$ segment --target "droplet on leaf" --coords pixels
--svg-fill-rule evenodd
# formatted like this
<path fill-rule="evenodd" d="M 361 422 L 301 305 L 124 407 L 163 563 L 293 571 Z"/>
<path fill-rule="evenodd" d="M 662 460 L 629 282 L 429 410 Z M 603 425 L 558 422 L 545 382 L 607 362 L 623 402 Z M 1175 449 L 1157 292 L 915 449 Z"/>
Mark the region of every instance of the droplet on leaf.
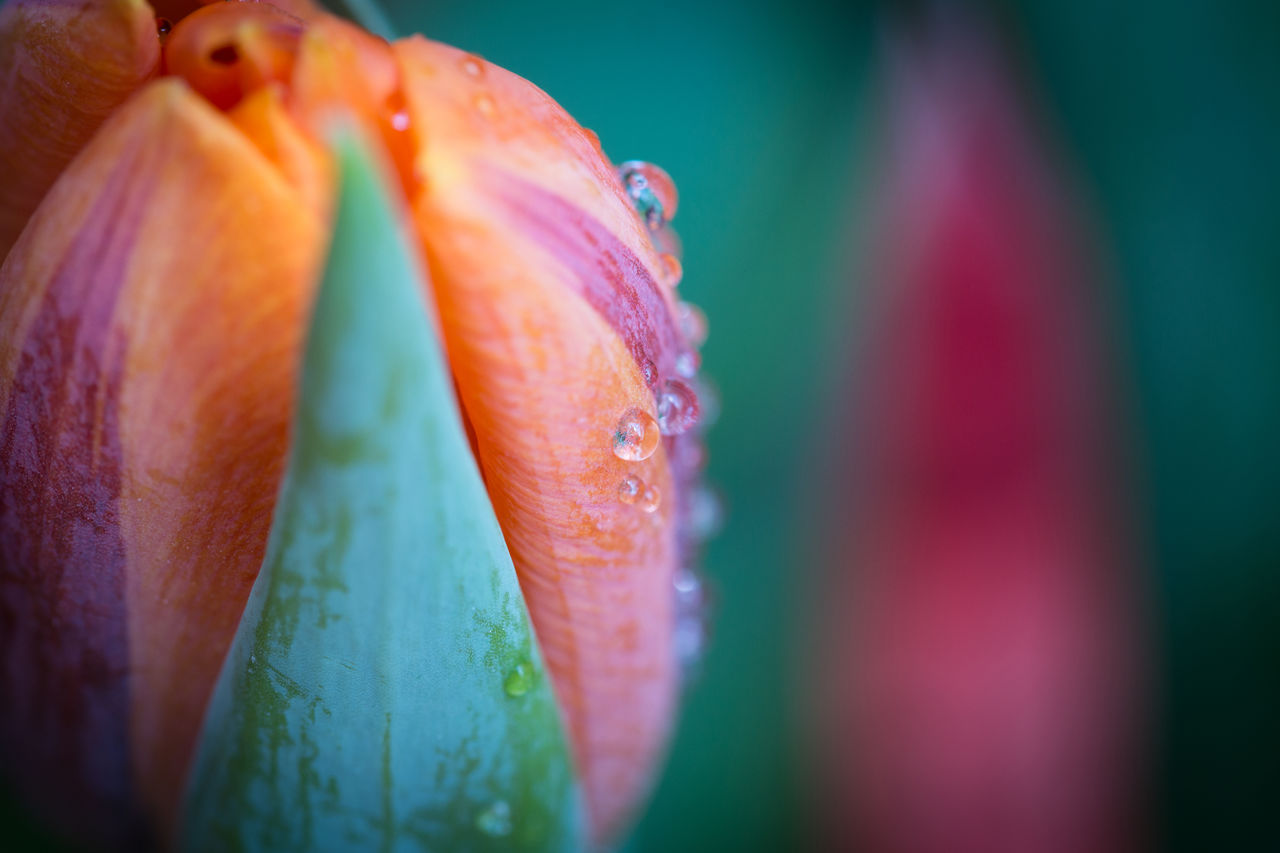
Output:
<path fill-rule="evenodd" d="M 522 661 L 516 665 L 506 677 L 504 681 L 504 690 L 508 696 L 517 697 L 525 695 L 534 685 L 536 674 L 531 664 L 526 661 Z"/>
<path fill-rule="evenodd" d="M 509 804 L 504 800 L 497 800 L 480 813 L 475 822 L 478 829 L 487 836 L 500 837 L 509 835 L 513 829 L 511 810 Z"/>

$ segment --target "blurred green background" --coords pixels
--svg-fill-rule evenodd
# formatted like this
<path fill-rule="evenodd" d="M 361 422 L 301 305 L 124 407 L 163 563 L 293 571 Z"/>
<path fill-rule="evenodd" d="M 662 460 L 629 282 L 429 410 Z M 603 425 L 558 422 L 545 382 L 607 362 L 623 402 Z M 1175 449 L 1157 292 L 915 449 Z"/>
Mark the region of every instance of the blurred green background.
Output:
<path fill-rule="evenodd" d="M 676 224 L 685 242 L 685 294 L 712 318 L 704 365 L 722 389 L 723 416 L 711 434 L 711 475 L 727 496 L 729 523 L 707 553 L 706 569 L 720 590 L 714 640 L 702 679 L 690 692 L 667 772 L 630 849 L 638 851 L 774 850 L 805 842 L 806 779 L 794 756 L 805 586 L 815 549 L 807 519 L 816 495 L 817 418 L 840 387 L 838 361 L 853 319 L 856 220 L 865 214 L 863 156 L 874 115 L 868 107 L 879 27 L 895 5 L 806 2 L 553 3 L 511 1 L 391 5 L 395 25 L 475 51 L 537 83 L 598 134 L 613 160 L 651 159 L 674 175 L 682 196 Z M 1280 105 L 1280 3 L 1039 0 L 984 6 L 1007 35 L 1063 149 L 1074 162 L 1115 268 L 1123 363 L 1115 367 L 1134 394 L 1131 402 L 1158 637 L 1152 781 L 1153 841 L 1166 850 L 1249 849 L 1275 836 L 1273 783 L 1280 742 L 1280 452 Z"/>
<path fill-rule="evenodd" d="M 722 391 L 723 413 L 710 438 L 712 478 L 727 498 L 727 527 L 708 549 L 705 568 L 719 592 L 712 645 L 700 680 L 689 693 L 666 771 L 630 851 L 781 850 L 805 844 L 809 788 L 796 748 L 806 587 L 816 549 L 809 517 L 821 492 L 821 415 L 841 389 L 840 353 L 854 327 L 856 223 L 865 210 L 865 150 L 875 116 L 868 107 L 879 30 L 894 4 L 694 0 L 672 3 L 388 1 L 394 25 L 471 50 L 539 84 L 600 137 L 612 160 L 649 159 L 671 172 L 682 194 L 676 225 L 685 245 L 683 295 L 704 308 L 712 323 L 703 363 Z M 1280 329 L 1280 9 L 1276 2 L 1029 0 L 984 4 L 1007 37 L 1079 178 L 1114 262 L 1123 375 L 1131 391 L 1157 649 L 1150 799 L 1156 847 L 1172 850 L 1263 849 L 1276 838 L 1274 781 L 1280 754 Z"/>

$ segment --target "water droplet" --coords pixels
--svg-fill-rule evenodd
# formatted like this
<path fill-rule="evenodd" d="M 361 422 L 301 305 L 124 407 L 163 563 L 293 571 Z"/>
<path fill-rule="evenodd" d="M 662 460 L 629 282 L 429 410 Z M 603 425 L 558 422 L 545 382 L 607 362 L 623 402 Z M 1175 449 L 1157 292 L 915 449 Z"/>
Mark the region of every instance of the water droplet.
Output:
<path fill-rule="evenodd" d="M 632 407 L 625 412 L 618 422 L 612 436 L 613 451 L 619 458 L 630 461 L 641 461 L 650 457 L 657 448 L 661 438 L 659 425 L 655 419 L 645 411 L 637 407 Z"/>
<path fill-rule="evenodd" d="M 637 505 L 641 510 L 647 513 L 655 513 L 661 504 L 661 492 L 655 485 L 650 485 L 645 488 L 643 493 L 638 500 Z"/>
<path fill-rule="evenodd" d="M 669 254 L 678 259 L 683 258 L 683 249 L 682 242 L 677 231 L 668 223 L 666 227 L 650 232 L 650 238 L 656 250 L 660 253 Z"/>
<path fill-rule="evenodd" d="M 249 661 L 250 664 L 256 664 L 256 654 L 251 653 Z"/>
<path fill-rule="evenodd" d="M 497 800 L 480 813 L 477 817 L 475 823 L 477 828 L 483 833 L 490 836 L 508 836 L 513 829 L 510 805 L 505 800 Z"/>
<path fill-rule="evenodd" d="M 677 307 L 677 321 L 683 335 L 689 344 L 694 347 L 701 347 L 708 335 L 708 321 L 702 310 L 695 305 L 687 302 L 680 302 Z"/>
<path fill-rule="evenodd" d="M 707 639 L 705 623 L 701 615 L 678 618 L 676 622 L 673 642 L 676 657 L 681 667 L 683 679 L 687 682 L 695 677 L 705 649 Z"/>
<path fill-rule="evenodd" d="M 667 173 L 658 166 L 642 161 L 629 161 L 618 167 L 619 177 L 635 208 L 650 229 L 658 229 L 673 218 L 677 209 L 678 199 L 675 184 Z"/>
<path fill-rule="evenodd" d="M 703 584 L 697 573 L 689 568 L 681 568 L 677 572 L 673 580 L 677 610 L 681 614 L 701 613 L 704 601 L 704 591 Z"/>
<path fill-rule="evenodd" d="M 402 132 L 408 130 L 410 123 L 410 118 L 407 110 L 399 110 L 392 114 L 390 121 L 391 127 L 398 132 Z"/>
<path fill-rule="evenodd" d="M 530 662 L 522 661 L 516 665 L 506 677 L 504 681 L 504 690 L 508 696 L 517 697 L 525 695 L 534 685 L 536 673 Z"/>
<path fill-rule="evenodd" d="M 162 17 L 157 17 L 155 20 L 156 29 L 158 36 L 163 37 L 167 36 L 172 31 L 172 24 L 169 19 Z"/>
<path fill-rule="evenodd" d="M 698 540 L 705 540 L 715 535 L 722 526 L 724 518 L 723 502 L 715 490 L 704 484 L 700 484 L 688 492 L 683 514 L 683 520 L 689 535 Z"/>
<path fill-rule="evenodd" d="M 699 424 L 704 430 L 712 426 L 718 421 L 721 410 L 720 394 L 716 386 L 704 376 L 700 376 L 695 384 L 696 392 L 700 405 L 700 411 Z"/>
<path fill-rule="evenodd" d="M 641 365 L 641 371 L 644 382 L 648 387 L 652 388 L 658 379 L 658 374 L 656 366 L 650 359 L 644 359 Z"/>
<path fill-rule="evenodd" d="M 482 93 L 474 97 L 473 103 L 478 112 L 486 118 L 490 118 L 494 115 L 496 108 L 493 100 L 488 94 Z"/>
<path fill-rule="evenodd" d="M 678 355 L 675 362 L 675 367 L 678 374 L 682 377 L 687 379 L 692 378 L 696 375 L 700 364 L 700 357 L 696 351 L 692 350 L 687 350 Z"/>
<path fill-rule="evenodd" d="M 464 73 L 473 78 L 481 78 L 484 74 L 484 64 L 481 58 L 473 54 L 469 54 L 461 59 L 460 65 Z"/>
<path fill-rule="evenodd" d="M 659 427 L 663 435 L 680 435 L 697 423 L 699 415 L 699 404 L 695 393 L 686 383 L 677 379 L 668 379 L 658 397 L 657 410 Z"/>
<path fill-rule="evenodd" d="M 693 568 L 682 567 L 673 578 L 675 613 L 673 632 L 674 654 L 680 666 L 682 681 L 687 684 L 696 679 L 709 639 L 711 600 L 705 581 Z"/>
<path fill-rule="evenodd" d="M 622 503 L 630 505 L 636 503 L 642 496 L 645 486 L 642 480 L 638 477 L 634 475 L 628 475 L 620 482 L 618 490 L 619 499 Z"/>
<path fill-rule="evenodd" d="M 674 289 L 680 284 L 683 274 L 682 265 L 680 261 L 674 254 L 668 253 L 661 253 L 660 260 L 662 265 L 661 276 L 662 283 L 668 287 Z"/>

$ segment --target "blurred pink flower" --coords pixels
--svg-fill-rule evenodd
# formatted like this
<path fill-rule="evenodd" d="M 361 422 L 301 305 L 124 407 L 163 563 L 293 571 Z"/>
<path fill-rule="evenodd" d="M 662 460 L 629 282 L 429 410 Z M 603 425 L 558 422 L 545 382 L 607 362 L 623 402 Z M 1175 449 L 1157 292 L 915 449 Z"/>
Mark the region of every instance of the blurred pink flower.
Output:
<path fill-rule="evenodd" d="M 1099 295 L 1100 271 L 1073 199 L 1036 136 L 995 43 L 958 19 L 935 19 L 890 41 L 883 76 L 884 136 L 862 312 L 853 417 L 840 424 L 846 458 L 833 516 L 819 665 L 826 686 L 818 697 L 827 829 L 835 846 L 880 851 L 1098 851 L 1131 849 L 1141 674 L 1134 546 L 1126 531 L 1126 476 L 1117 453 L 1117 389 Z"/>

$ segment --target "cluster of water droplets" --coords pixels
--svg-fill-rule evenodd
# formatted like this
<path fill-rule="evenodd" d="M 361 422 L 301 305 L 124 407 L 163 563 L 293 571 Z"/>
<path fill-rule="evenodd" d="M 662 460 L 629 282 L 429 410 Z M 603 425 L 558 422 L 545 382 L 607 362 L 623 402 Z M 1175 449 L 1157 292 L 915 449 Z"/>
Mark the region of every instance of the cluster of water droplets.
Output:
<path fill-rule="evenodd" d="M 509 836 L 514 828 L 511 807 L 506 801 L 500 799 L 491 803 L 476 816 L 475 821 L 476 828 L 482 833 L 487 836 L 498 838 Z"/>
<path fill-rule="evenodd" d="M 700 309 L 676 295 L 683 278 L 680 241 L 670 224 L 679 203 L 675 184 L 664 170 L 648 162 L 630 161 L 618 166 L 618 178 L 659 255 L 655 278 L 668 292 L 675 307 L 675 320 L 681 347 L 674 360 L 672 375 L 663 375 L 653 361 L 644 358 L 640 366 L 643 378 L 654 394 L 654 415 L 644 408 L 632 407 L 621 414 L 612 433 L 613 453 L 627 462 L 641 462 L 650 457 L 664 441 L 677 503 L 676 522 L 681 566 L 673 581 L 675 622 L 673 644 L 687 682 L 695 674 L 706 646 L 709 597 L 704 580 L 696 568 L 704 544 L 720 527 L 723 511 L 717 493 L 703 482 L 706 454 L 702 433 L 714 422 L 718 405 L 712 388 L 700 378 L 701 357 L 699 350 L 708 335 L 707 318 Z M 663 496 L 636 472 L 626 473 L 618 487 L 618 501 L 647 513 L 656 513 Z"/>

